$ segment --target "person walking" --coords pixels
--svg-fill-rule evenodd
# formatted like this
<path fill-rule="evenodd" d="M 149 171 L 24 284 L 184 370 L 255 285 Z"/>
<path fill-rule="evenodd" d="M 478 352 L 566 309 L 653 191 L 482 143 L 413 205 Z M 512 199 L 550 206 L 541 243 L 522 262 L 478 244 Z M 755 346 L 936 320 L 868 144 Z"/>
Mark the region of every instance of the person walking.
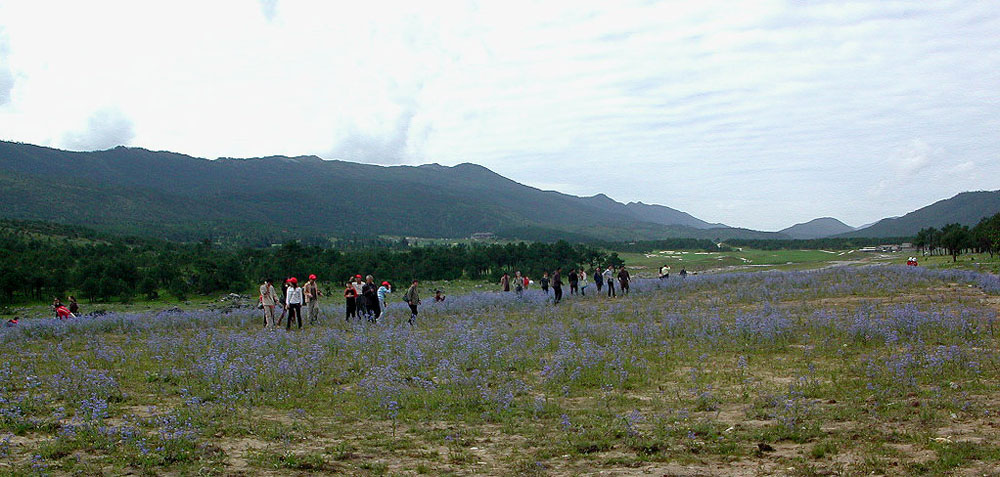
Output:
<path fill-rule="evenodd" d="M 378 287 L 374 284 L 374 279 L 372 275 L 366 275 L 366 282 L 362 288 L 362 294 L 366 308 L 365 313 L 369 322 L 374 323 L 381 314 L 381 310 L 378 302 L 377 291 Z"/>
<path fill-rule="evenodd" d="M 288 279 L 289 286 L 286 291 L 285 300 L 285 307 L 288 312 L 286 327 L 286 331 L 290 330 L 292 325 L 293 319 L 297 319 L 298 329 L 302 329 L 302 316 L 301 311 L 304 300 L 303 289 L 298 286 L 297 278 L 293 277 Z"/>
<path fill-rule="evenodd" d="M 415 324 L 415 320 L 418 314 L 418 309 L 417 307 L 420 303 L 420 299 L 418 291 L 418 281 L 414 279 L 404 296 L 404 300 L 409 306 L 411 313 L 408 323 L 412 326 Z"/>
<path fill-rule="evenodd" d="M 282 307 L 282 311 L 277 321 L 276 326 L 280 327 L 284 318 L 285 318 L 289 308 L 285 304 L 285 299 L 287 296 L 287 292 L 289 285 L 290 278 L 287 278 L 283 284 L 282 289 L 282 294 L 278 298 L 278 302 Z"/>
<path fill-rule="evenodd" d="M 357 318 L 357 308 L 358 294 L 353 284 L 353 280 L 346 282 L 344 293 L 346 310 L 345 311 L 345 321 L 349 322 L 352 317 Z"/>
<path fill-rule="evenodd" d="M 625 266 L 623 265 L 620 269 L 618 276 L 619 283 L 622 294 L 624 296 L 629 294 L 630 286 L 630 275 Z"/>
<path fill-rule="evenodd" d="M 610 264 L 603 273 L 603 277 L 608 290 L 607 293 L 608 297 L 616 297 L 614 285 L 614 267 Z"/>
<path fill-rule="evenodd" d="M 358 317 L 367 316 L 367 305 L 363 293 L 364 282 L 361 275 L 358 274 L 353 277 L 352 286 L 355 288 L 357 297 L 357 313 Z"/>
<path fill-rule="evenodd" d="M 562 289 L 561 268 L 557 268 L 554 273 L 551 282 L 554 294 L 554 305 L 557 305 L 561 301 L 562 295 Z"/>
<path fill-rule="evenodd" d="M 73 296 L 68 296 L 69 303 L 68 308 L 70 312 L 75 315 L 79 315 L 79 305 L 76 298 Z"/>
<path fill-rule="evenodd" d="M 685 279 L 688 274 L 685 268 L 682 267 L 681 271 L 679 273 L 680 277 Z"/>
<path fill-rule="evenodd" d="M 520 271 L 516 271 L 514 278 L 514 288 L 516 294 L 519 298 L 523 296 L 524 284 L 524 280 L 522 276 Z"/>
<path fill-rule="evenodd" d="M 602 291 L 604 281 L 602 273 L 600 266 L 595 268 L 593 275 L 594 282 L 596 286 L 597 292 L 599 295 Z"/>
<path fill-rule="evenodd" d="M 550 280 L 548 272 L 544 272 L 542 277 L 540 280 L 540 286 L 542 291 L 547 295 L 549 292 L 549 288 Z"/>
<path fill-rule="evenodd" d="M 575 268 L 574 268 L 569 271 L 568 278 L 571 296 L 572 295 L 578 294 L 579 289 L 578 288 L 578 284 L 579 278 L 577 272 Z"/>
<path fill-rule="evenodd" d="M 584 269 L 578 269 L 579 285 L 580 296 L 585 296 L 585 292 L 588 285 L 587 278 L 587 274 Z"/>
<path fill-rule="evenodd" d="M 667 279 L 669 278 L 670 268 L 668 265 L 663 265 L 660 269 L 659 279 L 664 280 L 662 279 Z"/>
<path fill-rule="evenodd" d="M 502 276 L 500 280 L 500 284 L 503 292 L 509 292 L 511 291 L 510 284 L 510 279 L 509 274 L 505 272 Z"/>
<path fill-rule="evenodd" d="M 275 308 L 278 298 L 277 300 L 276 292 L 272 284 L 272 280 L 269 278 L 265 279 L 260 287 L 260 302 L 263 308 L 264 320 L 264 327 L 272 329 L 275 327 L 274 319 L 275 317 Z"/>
<path fill-rule="evenodd" d="M 319 298 L 322 294 L 318 287 L 316 275 L 311 274 L 308 281 L 303 288 L 309 321 L 309 325 L 314 325 L 317 323 L 319 315 Z"/>
<path fill-rule="evenodd" d="M 380 315 L 375 318 L 380 319 L 386 310 L 386 295 L 392 291 L 391 284 L 387 281 L 383 281 L 381 285 L 377 291 L 377 297 L 380 307 Z"/>

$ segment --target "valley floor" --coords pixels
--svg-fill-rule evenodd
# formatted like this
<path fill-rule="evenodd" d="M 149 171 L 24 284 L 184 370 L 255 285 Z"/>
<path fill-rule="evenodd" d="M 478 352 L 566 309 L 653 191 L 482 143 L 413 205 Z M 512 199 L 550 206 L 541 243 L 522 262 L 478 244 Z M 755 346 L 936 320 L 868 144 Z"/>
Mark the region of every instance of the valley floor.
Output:
<path fill-rule="evenodd" d="M 396 303 L 380 324 L 345 322 L 333 307 L 320 324 L 289 332 L 262 330 L 257 310 L 147 312 L 73 321 L 39 320 L 0 332 L 7 359 L 0 366 L 0 474 L 82 474 L 367 475 L 996 475 L 1000 457 L 998 324 L 1000 281 L 996 276 L 960 270 L 881 266 L 833 268 L 803 272 L 705 274 L 670 280 L 638 279 L 629 297 L 572 296 L 556 307 L 537 289 L 524 295 L 470 292 L 433 305 L 426 298 L 416 327 L 408 327 L 405 308 Z"/>

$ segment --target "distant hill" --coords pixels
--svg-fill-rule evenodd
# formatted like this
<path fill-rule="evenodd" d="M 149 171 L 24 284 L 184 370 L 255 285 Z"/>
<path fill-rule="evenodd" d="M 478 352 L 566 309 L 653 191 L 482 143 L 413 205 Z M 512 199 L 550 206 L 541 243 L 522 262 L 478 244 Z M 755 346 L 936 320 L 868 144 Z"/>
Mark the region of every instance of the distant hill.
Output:
<path fill-rule="evenodd" d="M 853 231 L 853 228 L 834 218 L 828 217 L 822 217 L 804 223 L 800 223 L 779 231 L 795 239 L 812 239 L 828 237 Z"/>
<path fill-rule="evenodd" d="M 723 224 L 711 224 L 688 214 L 671 208 L 659 205 L 651 205 L 640 202 L 631 202 L 625 205 L 627 210 L 631 212 L 633 216 L 640 220 L 656 223 L 670 225 L 682 225 L 699 229 L 726 228 L 727 226 Z"/>
<path fill-rule="evenodd" d="M 208 160 L 175 153 L 123 147 L 93 152 L 72 152 L 25 144 L 0 141 L 0 217 L 87 225 L 100 230 L 181 240 L 198 240 L 205 237 L 235 237 L 239 243 L 264 244 L 310 234 L 341 236 L 378 235 L 434 237 L 464 237 L 476 232 L 492 232 L 501 237 L 535 240 L 643 240 L 676 237 L 709 238 L 788 238 L 781 234 L 726 228 L 705 228 L 712 225 L 669 207 L 640 204 L 622 204 L 602 195 L 584 198 L 525 186 L 475 164 L 386 167 L 342 161 L 326 161 L 314 156 Z"/>
<path fill-rule="evenodd" d="M 963 192 L 951 198 L 942 200 L 899 217 L 883 219 L 868 227 L 840 235 L 844 237 L 890 237 L 913 236 L 921 229 L 929 227 L 939 228 L 949 223 L 957 223 L 972 226 L 979 222 L 983 217 L 991 216 L 1000 212 L 1000 190 L 989 191 Z"/>

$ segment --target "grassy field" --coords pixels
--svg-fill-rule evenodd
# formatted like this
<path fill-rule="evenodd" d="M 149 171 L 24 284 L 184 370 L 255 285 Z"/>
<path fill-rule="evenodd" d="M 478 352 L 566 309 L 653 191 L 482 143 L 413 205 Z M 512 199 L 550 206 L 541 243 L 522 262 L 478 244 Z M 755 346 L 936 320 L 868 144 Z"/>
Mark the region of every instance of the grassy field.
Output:
<path fill-rule="evenodd" d="M 877 254 L 854 251 L 792 250 L 779 250 L 771 251 L 748 249 L 725 252 L 715 252 L 680 250 L 666 250 L 647 253 L 624 253 L 619 255 L 627 265 L 644 276 L 656 276 L 659 268 L 665 265 L 671 267 L 671 274 L 679 273 L 682 268 L 694 273 L 733 271 L 794 270 L 816 268 L 837 264 L 858 263 L 882 263 L 899 262 L 901 254 Z M 901 262 L 905 263 L 906 258 L 902 257 Z"/>
<path fill-rule="evenodd" d="M 997 277 L 962 270 L 875 266 L 787 272 L 703 274 L 682 279 L 636 281 L 630 297 L 572 296 L 556 307 L 537 289 L 524 295 L 470 292 L 433 305 L 426 298 L 417 327 L 407 327 L 405 306 L 395 301 L 380 324 L 345 322 L 336 308 L 319 324 L 290 332 L 262 330 L 257 309 L 120 314 L 75 321 L 40 320 L 0 331 L 6 359 L 0 366 L 0 473 L 13 475 L 76 474 L 274 475 L 335 473 L 361 475 L 994 475 L 1000 460 L 997 401 L 1000 372 L 996 326 L 1000 287 Z"/>

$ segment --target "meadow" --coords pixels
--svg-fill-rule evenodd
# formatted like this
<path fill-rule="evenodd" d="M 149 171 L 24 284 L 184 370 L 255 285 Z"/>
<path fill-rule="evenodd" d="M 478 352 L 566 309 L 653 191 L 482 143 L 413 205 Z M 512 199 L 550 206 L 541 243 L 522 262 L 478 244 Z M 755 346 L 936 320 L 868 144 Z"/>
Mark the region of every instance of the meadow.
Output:
<path fill-rule="evenodd" d="M 1000 365 L 996 333 L 1000 278 L 967 270 L 895 266 L 866 266 L 790 272 L 700 274 L 682 279 L 637 279 L 630 296 L 611 299 L 591 293 L 553 306 L 539 289 L 518 297 L 512 293 L 470 292 L 431 304 L 427 292 L 416 327 L 407 326 L 405 306 L 394 299 L 381 323 L 344 322 L 339 303 L 330 302 L 322 324 L 290 332 L 263 330 L 257 309 L 121 313 L 64 322 L 43 318 L 0 330 L 4 359 L 0 366 L 0 473 L 14 475 L 162 475 L 269 475 L 333 473 L 379 475 L 995 475 L 1000 455 L 998 440 Z"/>
<path fill-rule="evenodd" d="M 728 271 L 803 270 L 839 264 L 905 263 L 906 257 L 901 253 L 884 254 L 866 253 L 855 250 L 761 250 L 746 248 L 727 251 L 670 250 L 658 250 L 647 253 L 620 253 L 619 255 L 629 267 L 646 276 L 656 276 L 659 268 L 665 265 L 671 267 L 671 274 L 678 274 L 682 268 L 694 273 Z"/>

